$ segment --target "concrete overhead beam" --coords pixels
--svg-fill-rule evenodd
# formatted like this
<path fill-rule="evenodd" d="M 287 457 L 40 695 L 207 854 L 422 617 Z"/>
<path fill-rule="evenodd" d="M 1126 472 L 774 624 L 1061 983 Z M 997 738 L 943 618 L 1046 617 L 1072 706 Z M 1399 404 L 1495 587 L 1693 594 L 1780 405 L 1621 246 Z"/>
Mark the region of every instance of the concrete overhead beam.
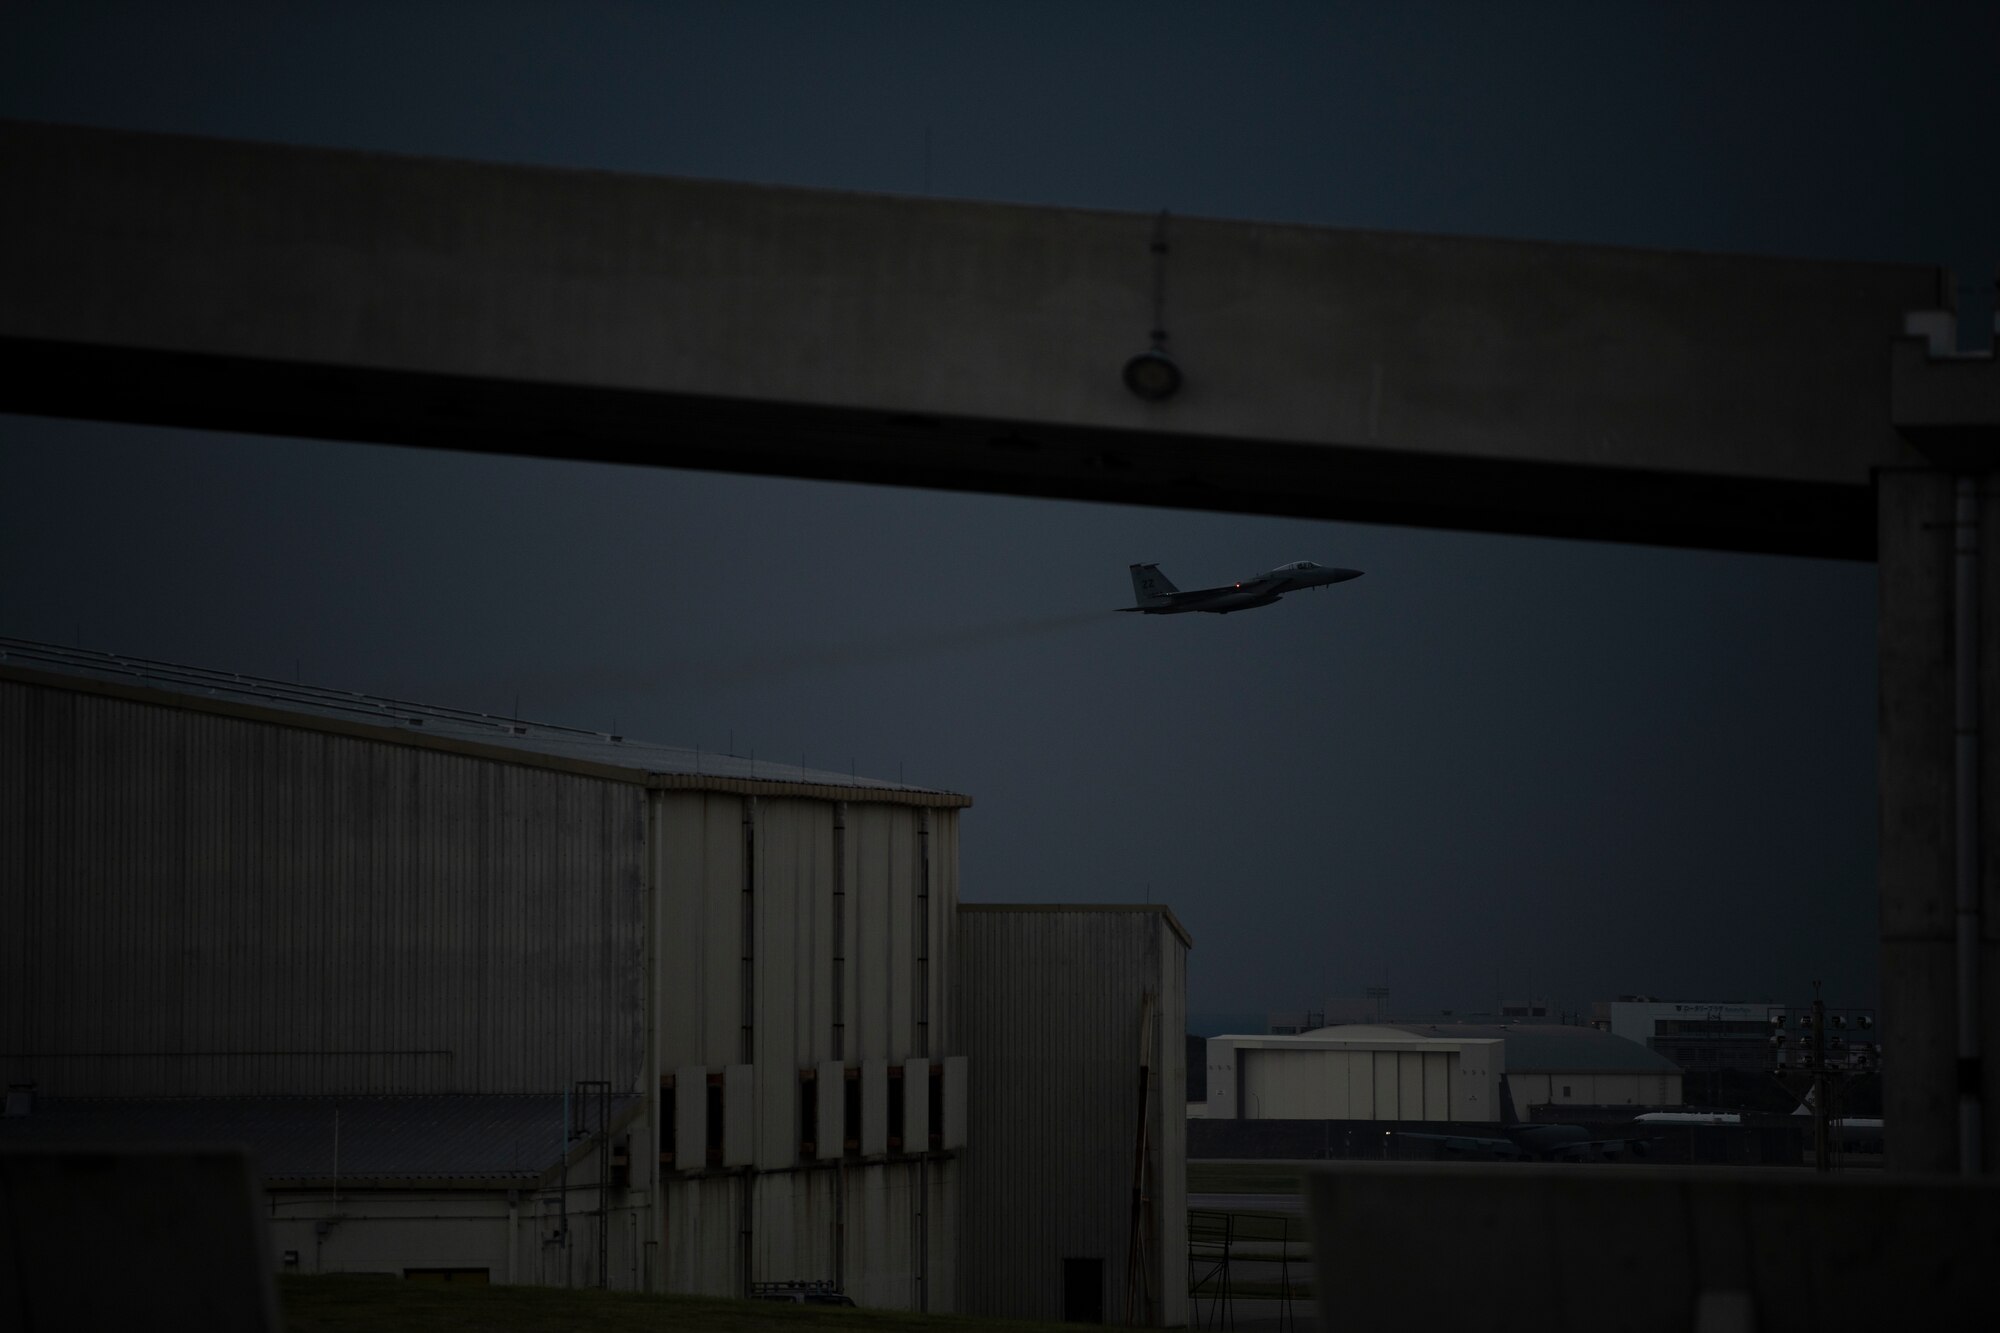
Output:
<path fill-rule="evenodd" d="M 8 359 L 0 410 L 272 433 L 1230 510 L 1867 558 L 1875 549 L 1870 470 L 1918 461 L 1891 427 L 1884 349 L 1908 310 L 1940 304 L 1939 270 L 1405 235 L 1176 218 L 1167 227 L 1164 322 L 1187 385 L 1171 402 L 1143 403 L 1122 387 L 1122 362 L 1147 345 L 1155 298 L 1150 216 L 775 188 L 0 122 L 0 346 Z"/>

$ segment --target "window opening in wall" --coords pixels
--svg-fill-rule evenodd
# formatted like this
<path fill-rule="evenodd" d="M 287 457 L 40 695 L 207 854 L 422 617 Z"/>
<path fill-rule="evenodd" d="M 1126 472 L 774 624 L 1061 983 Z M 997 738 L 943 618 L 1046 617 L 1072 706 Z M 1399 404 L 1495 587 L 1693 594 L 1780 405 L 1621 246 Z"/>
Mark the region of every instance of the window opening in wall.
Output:
<path fill-rule="evenodd" d="M 610 1144 L 609 1165 L 610 1184 L 613 1189 L 629 1189 L 631 1180 L 630 1157 L 631 1148 L 629 1135 L 620 1135 L 613 1139 Z"/>
<path fill-rule="evenodd" d="M 724 1129 L 724 1098 L 723 1075 L 719 1073 L 710 1073 L 707 1078 L 706 1101 L 706 1159 L 709 1164 L 720 1164 L 722 1160 Z"/>
<path fill-rule="evenodd" d="M 664 1166 L 672 1165 L 675 1160 L 676 1122 L 676 1104 L 673 1074 L 661 1075 L 658 1156 L 659 1163 Z"/>
<path fill-rule="evenodd" d="M 1571 1085 L 1563 1085 L 1562 1092 L 1563 1096 L 1567 1097 L 1571 1096 Z"/>
<path fill-rule="evenodd" d="M 851 1157 L 859 1154 L 859 1134 L 862 1115 L 862 1103 L 860 1073 L 858 1069 L 850 1067 L 844 1070 L 843 1117 L 843 1152 Z"/>
<path fill-rule="evenodd" d="M 799 1092 L 800 1158 L 807 1161 L 814 1159 L 817 1153 L 818 1127 L 817 1121 L 818 1103 L 815 1070 L 803 1070 L 800 1074 Z"/>
<path fill-rule="evenodd" d="M 887 1113 L 887 1146 L 890 1153 L 904 1152 L 905 1108 L 903 1099 L 904 1069 L 900 1066 L 890 1066 L 887 1071 L 888 1094 Z"/>
<path fill-rule="evenodd" d="M 929 1071 L 927 1095 L 928 1107 L 927 1119 L 928 1133 L 928 1148 L 933 1151 L 942 1150 L 943 1128 L 944 1072 L 941 1064 L 934 1063 Z"/>

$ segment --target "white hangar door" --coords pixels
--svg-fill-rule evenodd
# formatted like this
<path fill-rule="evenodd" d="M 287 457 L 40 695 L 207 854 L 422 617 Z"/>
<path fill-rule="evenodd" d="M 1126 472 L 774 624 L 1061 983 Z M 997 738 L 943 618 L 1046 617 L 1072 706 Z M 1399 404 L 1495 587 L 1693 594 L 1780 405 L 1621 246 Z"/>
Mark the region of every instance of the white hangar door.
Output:
<path fill-rule="evenodd" d="M 1396 1121 L 1441 1121 L 1450 1120 L 1452 1055 L 1451 1051 L 1350 1049 L 1249 1049 L 1241 1050 L 1243 1094 L 1239 1114 L 1248 1119 L 1366 1119 Z"/>

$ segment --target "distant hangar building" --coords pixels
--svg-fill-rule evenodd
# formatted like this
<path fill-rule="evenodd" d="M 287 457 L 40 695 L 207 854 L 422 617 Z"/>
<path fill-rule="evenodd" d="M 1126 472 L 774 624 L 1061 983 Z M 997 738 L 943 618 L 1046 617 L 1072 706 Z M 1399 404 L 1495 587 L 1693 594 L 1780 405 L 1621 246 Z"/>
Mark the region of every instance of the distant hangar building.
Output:
<path fill-rule="evenodd" d="M 1294 1035 L 1227 1035 L 1209 1039 L 1207 1046 L 1207 1119 L 1250 1119 L 1505 1122 L 1527 1119 L 1538 1106 L 1668 1106 L 1682 1104 L 1681 1075 L 1671 1062 L 1640 1045 L 1596 1029 L 1544 1023 L 1501 1024 L 1399 1023 L 1332 1026 Z"/>
<path fill-rule="evenodd" d="M 965 1247 L 968 1073 L 988 991 L 960 984 L 957 814 L 971 802 L 950 792 L 630 741 L 624 737 L 0 639 L 0 1070 L 13 1092 L 0 1140 L 224 1139 L 251 1145 L 268 1188 L 273 1250 L 292 1272 L 356 1271 L 741 1295 L 761 1282 L 831 1281 L 864 1305 L 983 1312 L 965 1293 L 1000 1290 L 987 1250 Z M 1136 1037 L 1142 1007 L 1179 1011 L 1183 973 L 1157 962 L 1124 971 L 1081 1025 L 1104 1024 L 1135 1087 L 1142 1064 L 1164 1076 L 1180 1050 L 1177 1031 Z M 999 1120 L 1116 1115 L 1130 1139 L 1136 1105 L 1091 1106 L 1045 1076 L 989 1085 Z M 1161 1200 L 1175 1198 L 1183 1154 L 1176 1094 L 1152 1098 L 1146 1117 Z M 1071 1237 L 1075 1258 L 1096 1259 L 1105 1310 L 1125 1287 L 1129 1237 L 1121 1225 Z M 1063 1215 L 1108 1189 L 1130 1199 L 1131 1155 L 1074 1171 L 1045 1207 Z M 1004 1276 L 1035 1299 L 1067 1299 L 1082 1270 L 1055 1261 Z M 1047 953 L 1009 960 L 1029 976 L 1094 962 Z M 1152 1265 L 1153 1312 L 1178 1270 Z"/>
<path fill-rule="evenodd" d="M 1414 1034 L 1392 1026 L 1370 1024 L 1323 1028 L 1295 1035 L 1225 1035 L 1208 1039 L 1207 1119 L 1277 1119 L 1496 1122 L 1501 1119 L 1502 1042 L 1492 1038 L 1461 1038 Z"/>

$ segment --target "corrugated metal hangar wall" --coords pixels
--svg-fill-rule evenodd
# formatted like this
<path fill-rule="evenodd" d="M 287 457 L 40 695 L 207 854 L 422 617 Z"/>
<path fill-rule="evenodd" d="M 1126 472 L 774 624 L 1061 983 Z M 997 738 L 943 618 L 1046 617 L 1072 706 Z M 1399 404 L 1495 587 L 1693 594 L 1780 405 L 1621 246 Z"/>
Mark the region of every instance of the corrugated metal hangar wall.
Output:
<path fill-rule="evenodd" d="M 572 1124 L 591 1125 L 578 1083 L 601 1080 L 621 1107 L 613 1190 L 597 1199 L 598 1159 L 549 1145 L 549 1175 L 495 1235 L 494 1277 L 632 1285 L 734 1294 L 759 1281 L 836 1280 L 864 1304 L 953 1308 L 965 1065 L 947 1045 L 960 796 L 799 772 L 786 781 L 663 772 L 484 746 L 441 734 L 453 720 L 402 708 L 394 726 L 331 718 L 242 683 L 216 697 L 20 668 L 10 654 L 0 686 L 0 1074 L 52 1098 L 579 1094 Z M 379 1197 L 372 1241 L 354 1223 L 306 1251 L 336 1268 L 344 1246 L 365 1267 L 409 1239 L 412 1197 Z M 550 1236 L 581 1254 L 551 1258 Z"/>
<path fill-rule="evenodd" d="M 967 1275 L 977 1276 L 980 1309 L 1061 1313 L 1063 1258 L 1098 1258 L 1105 1316 L 1123 1317 L 1142 1011 L 1150 1007 L 1143 1319 L 1184 1323 L 1183 934 L 1163 911 L 975 911 L 960 933 L 957 794 L 791 769 L 444 709 L 0 639 L 0 1076 L 37 1087 L 34 1116 L 0 1122 L 6 1138 L 228 1133 L 262 1154 L 276 1251 L 291 1271 L 361 1271 L 737 1294 L 760 1282 L 830 1281 L 867 1306 L 968 1309 Z"/>
<path fill-rule="evenodd" d="M 960 1013 L 965 1047 L 979 1054 L 971 1066 L 971 1126 L 964 1158 L 969 1198 L 962 1273 L 966 1312 L 1014 1318 L 1181 1326 L 1187 1324 L 1185 1126 L 1185 969 L 1189 936 L 1165 907 L 974 904 L 959 915 L 963 961 Z M 1134 1218 L 1135 1163 L 1144 1206 Z M 1057 965 L 1024 967 L 1022 959 L 1048 959 Z"/>
<path fill-rule="evenodd" d="M 530 1092 L 562 1088 L 578 1078 L 605 1078 L 629 1090 L 642 1078 L 647 918 L 643 874 L 646 789 L 634 785 L 70 689 L 0 681 L 0 974 L 8 978 L 0 1028 L 6 1078 L 75 1096 Z"/>

